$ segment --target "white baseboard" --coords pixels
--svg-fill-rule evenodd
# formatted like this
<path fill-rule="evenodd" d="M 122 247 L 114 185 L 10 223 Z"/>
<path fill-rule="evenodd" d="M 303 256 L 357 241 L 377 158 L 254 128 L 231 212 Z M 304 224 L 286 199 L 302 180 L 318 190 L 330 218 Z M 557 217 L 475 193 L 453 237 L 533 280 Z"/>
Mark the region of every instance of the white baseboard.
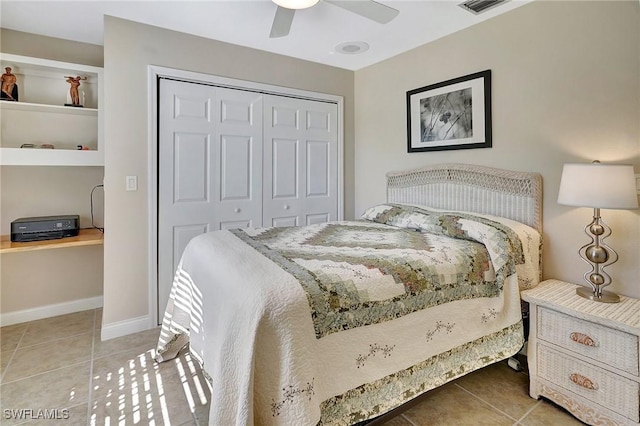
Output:
<path fill-rule="evenodd" d="M 103 341 L 143 331 L 152 328 L 150 318 L 147 314 L 146 316 L 144 316 L 108 324 L 103 324 L 101 331 L 101 340 Z"/>
<path fill-rule="evenodd" d="M 0 314 L 0 326 L 5 326 L 42 319 L 87 310 L 99 308 L 103 306 L 103 296 L 81 299 L 72 301 L 32 308 L 24 310 L 4 313 Z"/>

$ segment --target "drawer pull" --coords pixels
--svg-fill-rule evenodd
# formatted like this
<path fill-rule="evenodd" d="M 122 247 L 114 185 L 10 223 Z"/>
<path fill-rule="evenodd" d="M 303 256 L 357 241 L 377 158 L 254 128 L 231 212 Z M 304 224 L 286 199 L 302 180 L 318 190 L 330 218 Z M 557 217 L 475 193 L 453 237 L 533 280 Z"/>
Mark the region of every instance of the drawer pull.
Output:
<path fill-rule="evenodd" d="M 598 385 L 588 378 L 582 375 L 576 373 L 572 373 L 569 377 L 572 382 L 584 388 L 591 390 L 596 390 L 598 389 Z"/>
<path fill-rule="evenodd" d="M 576 332 L 572 332 L 570 335 L 570 339 L 573 341 L 586 346 L 594 347 L 598 347 L 599 343 L 586 334 Z"/>

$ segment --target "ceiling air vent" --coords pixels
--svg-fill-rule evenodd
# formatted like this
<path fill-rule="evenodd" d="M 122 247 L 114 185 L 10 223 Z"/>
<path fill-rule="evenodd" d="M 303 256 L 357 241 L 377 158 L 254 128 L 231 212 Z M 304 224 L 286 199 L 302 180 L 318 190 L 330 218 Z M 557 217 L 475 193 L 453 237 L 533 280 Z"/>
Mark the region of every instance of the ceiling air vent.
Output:
<path fill-rule="evenodd" d="M 461 6 L 460 7 L 475 14 L 480 14 L 509 0 L 469 0 L 465 2 L 458 5 Z"/>

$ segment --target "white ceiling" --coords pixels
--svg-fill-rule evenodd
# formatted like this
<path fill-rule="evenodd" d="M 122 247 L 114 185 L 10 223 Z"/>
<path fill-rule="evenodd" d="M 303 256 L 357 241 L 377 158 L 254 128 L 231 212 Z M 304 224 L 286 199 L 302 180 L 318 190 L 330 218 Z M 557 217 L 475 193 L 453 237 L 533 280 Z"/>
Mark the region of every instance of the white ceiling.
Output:
<path fill-rule="evenodd" d="M 322 1 L 311 8 L 296 12 L 289 36 L 270 40 L 269 34 L 276 7 L 270 0 L 190 1 L 147 0 L 143 1 L 60 1 L 0 0 L 0 26 L 9 29 L 95 44 L 103 45 L 103 15 L 109 15 L 173 30 L 352 70 L 357 70 L 521 6 L 533 0 L 512 0 L 476 16 L 458 6 L 463 0 L 380 0 L 380 2 L 399 10 L 399 15 L 390 23 L 383 25 L 369 20 L 331 4 Z M 356 54 L 336 53 L 335 46 L 345 42 L 366 42 L 370 47 L 367 52 Z"/>

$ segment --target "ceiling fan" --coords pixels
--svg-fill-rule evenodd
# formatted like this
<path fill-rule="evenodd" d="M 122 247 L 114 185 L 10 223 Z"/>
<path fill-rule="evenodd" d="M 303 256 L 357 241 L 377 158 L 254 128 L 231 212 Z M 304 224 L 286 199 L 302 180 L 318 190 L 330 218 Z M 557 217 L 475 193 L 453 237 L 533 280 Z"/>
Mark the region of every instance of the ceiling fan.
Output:
<path fill-rule="evenodd" d="M 384 24 L 388 23 L 398 15 L 399 11 L 393 8 L 372 0 L 322 0 L 379 23 Z M 278 6 L 275 15 L 270 34 L 270 38 L 276 38 L 288 35 L 290 30 L 294 15 L 297 9 L 302 9 L 311 7 L 318 3 L 319 0 L 271 0 Z"/>

